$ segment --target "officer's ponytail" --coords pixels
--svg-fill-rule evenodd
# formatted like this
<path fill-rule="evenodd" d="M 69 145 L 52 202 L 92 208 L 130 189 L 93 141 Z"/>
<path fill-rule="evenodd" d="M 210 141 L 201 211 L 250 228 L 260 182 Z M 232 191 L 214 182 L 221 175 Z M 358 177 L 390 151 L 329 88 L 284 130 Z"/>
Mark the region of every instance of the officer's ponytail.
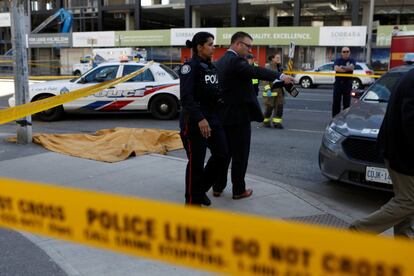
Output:
<path fill-rule="evenodd" d="M 186 47 L 192 49 L 194 54 L 198 54 L 198 51 L 197 46 L 200 45 L 202 46 L 203 45 L 207 42 L 210 37 L 213 39 L 214 39 L 214 35 L 208 32 L 198 32 L 193 36 L 192 41 L 188 40 L 186 42 Z"/>

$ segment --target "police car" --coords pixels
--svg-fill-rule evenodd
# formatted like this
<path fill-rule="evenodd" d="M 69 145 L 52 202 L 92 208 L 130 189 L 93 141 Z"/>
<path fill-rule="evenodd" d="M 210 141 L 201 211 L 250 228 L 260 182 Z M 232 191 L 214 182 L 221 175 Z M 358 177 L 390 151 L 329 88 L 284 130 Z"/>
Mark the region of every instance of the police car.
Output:
<path fill-rule="evenodd" d="M 61 119 L 64 112 L 69 111 L 93 110 L 98 111 L 136 111 L 138 110 L 149 111 L 155 118 L 164 120 L 176 117 L 179 107 L 179 77 L 175 72 L 163 64 L 157 63 L 153 63 L 146 71 L 126 82 L 122 83 L 88 96 L 36 114 L 35 117 L 45 121 L 52 121 Z M 87 72 L 83 75 L 77 78 L 70 80 L 51 81 L 34 84 L 29 87 L 29 96 L 31 102 L 61 94 L 70 92 L 70 91 L 94 85 L 101 82 L 111 80 L 131 73 L 145 66 L 145 63 L 129 62 L 111 62 L 109 63 L 103 63 Z M 8 100 L 11 107 L 15 106 L 15 99 L 13 97 Z"/>

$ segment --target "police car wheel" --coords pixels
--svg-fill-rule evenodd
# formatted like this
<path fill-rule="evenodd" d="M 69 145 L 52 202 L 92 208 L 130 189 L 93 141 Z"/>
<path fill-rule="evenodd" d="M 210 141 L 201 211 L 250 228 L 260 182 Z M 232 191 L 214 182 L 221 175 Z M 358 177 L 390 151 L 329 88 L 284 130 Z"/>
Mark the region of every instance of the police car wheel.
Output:
<path fill-rule="evenodd" d="M 33 117 L 42 121 L 56 121 L 62 118 L 62 117 L 64 113 L 63 107 L 61 105 L 35 114 L 34 113 Z M 43 99 L 51 97 L 51 95 L 42 95 L 33 100 L 33 101 L 37 101 Z"/>
<path fill-rule="evenodd" d="M 303 77 L 300 81 L 300 83 L 301 87 L 306 89 L 307 88 L 311 88 L 313 84 L 312 85 L 312 80 L 308 77 Z"/>
<path fill-rule="evenodd" d="M 357 90 L 357 89 L 361 89 L 362 87 L 362 82 L 358 79 L 353 79 L 352 82 L 352 89 Z"/>
<path fill-rule="evenodd" d="M 151 113 L 155 118 L 163 120 L 169 120 L 175 118 L 177 114 L 178 108 L 176 100 L 171 96 L 169 95 L 161 95 L 157 96 L 151 101 L 150 110 Z"/>

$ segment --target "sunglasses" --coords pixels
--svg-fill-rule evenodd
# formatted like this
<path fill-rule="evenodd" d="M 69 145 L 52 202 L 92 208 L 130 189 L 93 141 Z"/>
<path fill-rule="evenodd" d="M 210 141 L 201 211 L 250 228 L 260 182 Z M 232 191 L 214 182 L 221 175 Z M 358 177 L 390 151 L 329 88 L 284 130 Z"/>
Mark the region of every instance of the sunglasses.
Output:
<path fill-rule="evenodd" d="M 253 46 L 250 44 L 248 44 L 242 41 L 239 42 L 243 44 L 249 49 L 252 49 Z"/>
<path fill-rule="evenodd" d="M 351 51 L 342 51 L 342 53 L 349 53 Z"/>

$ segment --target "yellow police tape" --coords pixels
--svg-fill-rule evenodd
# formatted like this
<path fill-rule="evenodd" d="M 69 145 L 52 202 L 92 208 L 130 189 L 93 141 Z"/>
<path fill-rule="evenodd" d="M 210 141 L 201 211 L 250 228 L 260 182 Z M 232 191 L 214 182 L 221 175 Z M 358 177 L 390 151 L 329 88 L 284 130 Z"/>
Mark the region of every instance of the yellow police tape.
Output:
<path fill-rule="evenodd" d="M 37 62 L 32 62 L 28 61 L 27 65 L 32 65 L 37 67 L 54 68 L 62 68 L 66 67 L 68 68 L 72 68 L 72 66 L 68 65 L 58 65 L 60 66 L 54 65 L 49 65 Z M 12 65 L 13 65 L 14 62 L 12 60 L 8 61 L 0 60 L 0 63 L 8 63 Z"/>
<path fill-rule="evenodd" d="M 21 230 L 125 253 L 216 272 L 238 275 L 251 275 L 340 276 L 377 276 L 414 276 L 414 244 L 410 242 L 308 225 L 227 212 L 186 207 L 175 204 L 55 186 L 0 178 L 0 226 Z"/>
<path fill-rule="evenodd" d="M 71 92 L 56 96 L 51 97 L 17 106 L 11 108 L 0 110 L 0 124 L 2 124 L 22 118 L 26 116 L 34 114 L 63 104 L 77 99 L 83 97 L 96 93 L 102 90 L 126 81 L 142 73 L 154 63 L 151 61 L 140 69 L 134 72 L 122 77 L 91 86 L 71 91 Z"/>
<path fill-rule="evenodd" d="M 313 75 L 330 76 L 349 77 L 356 77 L 375 78 L 379 78 L 382 76 L 380 75 L 375 75 L 357 74 L 353 74 L 335 73 L 329 73 L 315 72 L 297 71 L 284 71 L 285 74 L 292 74 L 299 75 L 297 74 L 304 75 Z"/>
<path fill-rule="evenodd" d="M 29 76 L 29 80 L 54 80 L 69 79 L 78 78 L 75 76 L 71 75 L 68 75 L 64 76 Z M 0 79 L 14 79 L 14 76 L 0 76 Z"/>

